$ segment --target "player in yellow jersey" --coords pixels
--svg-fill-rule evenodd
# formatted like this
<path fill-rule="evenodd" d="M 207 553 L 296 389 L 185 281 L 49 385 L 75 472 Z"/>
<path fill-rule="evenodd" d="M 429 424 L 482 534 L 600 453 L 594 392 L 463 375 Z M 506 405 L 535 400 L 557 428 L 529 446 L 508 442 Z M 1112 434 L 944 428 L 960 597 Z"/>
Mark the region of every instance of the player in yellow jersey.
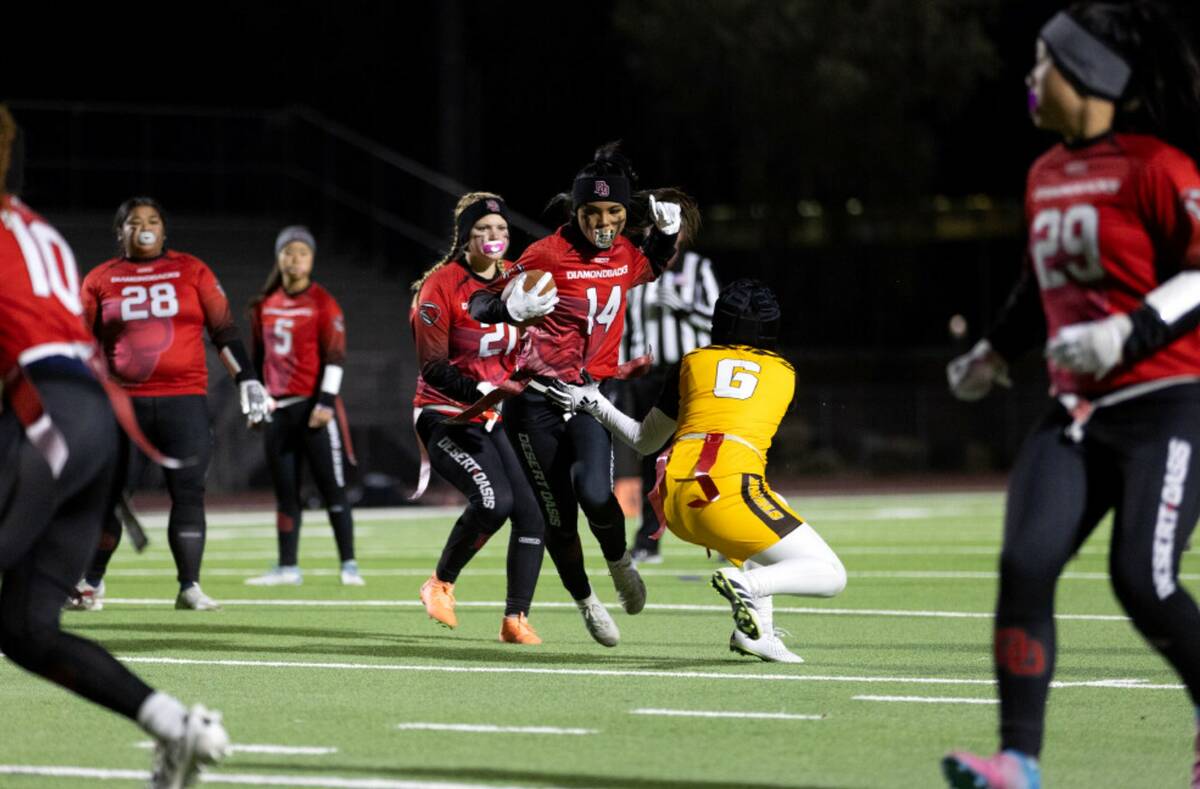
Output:
<path fill-rule="evenodd" d="M 841 593 L 847 578 L 842 563 L 821 537 L 770 488 L 765 479 L 767 453 L 794 394 L 795 374 L 791 365 L 776 352 L 780 310 L 772 291 L 760 281 L 745 279 L 729 284 L 720 294 L 713 314 L 712 345 L 692 351 L 680 361 L 678 375 L 669 375 L 658 403 L 640 423 L 617 410 L 595 387 L 557 384 L 549 390 L 563 409 L 589 412 L 619 439 L 645 455 L 673 437 L 672 443 L 658 460 L 658 483 L 651 495 L 664 525 L 682 539 L 720 552 L 738 566 L 717 569 L 711 583 L 731 604 L 736 627 L 730 639 L 730 650 L 774 662 L 803 662 L 775 635 L 772 598 L 775 593 L 827 597 Z"/>

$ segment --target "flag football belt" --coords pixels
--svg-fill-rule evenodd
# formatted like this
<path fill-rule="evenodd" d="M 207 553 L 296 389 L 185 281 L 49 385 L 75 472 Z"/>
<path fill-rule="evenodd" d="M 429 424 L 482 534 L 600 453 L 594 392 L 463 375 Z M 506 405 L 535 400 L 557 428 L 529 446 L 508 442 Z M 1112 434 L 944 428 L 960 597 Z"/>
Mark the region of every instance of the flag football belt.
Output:
<path fill-rule="evenodd" d="M 472 421 L 483 425 L 485 430 L 490 432 L 500 419 L 499 409 L 491 408 L 487 409 L 471 420 L 462 420 L 463 408 L 447 404 L 432 404 L 413 408 L 413 431 L 419 454 L 419 470 L 417 486 L 414 492 L 408 496 L 408 501 L 417 501 L 427 489 L 431 473 L 431 463 L 427 449 L 417 429 L 417 422 L 424 409 L 450 416 L 449 422 L 459 424 L 465 421 Z"/>
<path fill-rule="evenodd" d="M 1058 395 L 1056 399 L 1072 419 L 1071 423 L 1063 430 L 1063 434 L 1074 443 L 1080 443 L 1085 435 L 1085 428 L 1097 409 L 1115 405 L 1149 393 L 1161 390 L 1172 386 L 1200 381 L 1200 376 L 1175 376 L 1146 382 L 1119 389 L 1092 400 L 1070 393 Z"/>
<path fill-rule="evenodd" d="M 700 509 L 720 499 L 720 493 L 709 473 L 716 463 L 721 445 L 727 440 L 746 446 L 762 460 L 763 456 L 759 449 L 742 437 L 728 433 L 688 433 L 677 436 L 673 444 L 656 459 L 656 477 L 654 486 L 647 496 L 659 522 L 659 528 L 650 539 L 660 539 L 667 525 L 664 506 L 664 482 L 666 475 L 666 469 L 673 449 L 679 442 L 699 440 L 705 442 L 692 472 L 692 477 L 700 487 L 704 497 L 696 497 L 687 503 L 690 508 Z"/>

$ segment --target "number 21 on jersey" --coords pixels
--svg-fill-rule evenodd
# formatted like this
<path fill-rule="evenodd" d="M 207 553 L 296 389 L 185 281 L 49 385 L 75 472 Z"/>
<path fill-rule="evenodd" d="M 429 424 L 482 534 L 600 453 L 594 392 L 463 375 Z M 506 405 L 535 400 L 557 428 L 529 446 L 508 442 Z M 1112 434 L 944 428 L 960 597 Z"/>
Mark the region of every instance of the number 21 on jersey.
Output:
<path fill-rule="evenodd" d="M 713 391 L 714 397 L 744 400 L 751 398 L 759 382 L 757 374 L 762 372 L 761 365 L 753 361 L 734 358 L 723 358 L 717 363 L 715 385 Z"/>

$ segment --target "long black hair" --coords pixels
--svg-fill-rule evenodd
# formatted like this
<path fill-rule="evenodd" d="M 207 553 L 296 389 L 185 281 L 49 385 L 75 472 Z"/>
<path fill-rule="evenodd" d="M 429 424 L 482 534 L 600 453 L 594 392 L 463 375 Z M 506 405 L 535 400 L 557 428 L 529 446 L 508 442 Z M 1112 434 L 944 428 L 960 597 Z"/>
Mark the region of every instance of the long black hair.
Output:
<path fill-rule="evenodd" d="M 1182 30 L 1182 26 L 1164 6 L 1151 0 L 1136 0 L 1128 3 L 1102 2 L 1077 2 L 1068 9 L 1069 15 L 1083 27 L 1109 45 L 1124 58 L 1131 68 L 1132 74 L 1124 94 L 1116 104 L 1114 130 L 1152 135 L 1178 148 L 1200 163 L 1200 63 L 1190 42 Z"/>
<path fill-rule="evenodd" d="M 681 231 L 685 239 L 693 240 L 701 228 L 701 216 L 696 200 L 679 187 L 665 187 L 642 190 L 636 190 L 639 177 L 631 161 L 620 149 L 621 140 L 607 142 L 596 149 L 592 161 L 582 167 L 575 177 L 624 176 L 629 182 L 632 192 L 623 234 L 638 241 L 653 224 L 649 206 L 649 199 L 652 195 L 658 200 L 680 203 L 682 216 Z M 554 196 L 548 201 L 544 213 L 550 216 L 560 215 L 565 221 L 574 222 L 574 211 L 571 192 L 563 192 Z"/>
<path fill-rule="evenodd" d="M 123 225 L 135 208 L 144 206 L 152 208 L 158 213 L 163 225 L 163 240 L 165 249 L 166 232 L 167 223 L 166 216 L 161 205 L 156 199 L 146 196 L 134 196 L 121 203 L 114 216 L 113 229 L 117 236 L 118 250 L 121 255 L 125 254 L 124 244 L 121 238 Z"/>

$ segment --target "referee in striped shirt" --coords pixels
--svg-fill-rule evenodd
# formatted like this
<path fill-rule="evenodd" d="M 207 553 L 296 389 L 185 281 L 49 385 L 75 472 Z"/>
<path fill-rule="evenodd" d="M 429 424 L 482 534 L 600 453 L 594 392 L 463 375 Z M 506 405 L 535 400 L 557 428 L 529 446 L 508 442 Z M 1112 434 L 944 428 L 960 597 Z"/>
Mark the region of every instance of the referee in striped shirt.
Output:
<path fill-rule="evenodd" d="M 629 291 L 621 347 L 621 362 L 653 352 L 654 364 L 643 377 L 617 382 L 616 403 L 625 412 L 637 419 L 644 419 L 657 400 L 668 370 L 692 350 L 710 344 L 711 321 L 719 290 L 711 260 L 693 251 L 681 250 L 672 265 L 655 281 L 638 286 Z M 658 542 L 650 539 L 660 526 L 647 497 L 655 481 L 655 461 L 658 451 L 639 459 L 628 447 L 615 448 L 618 477 L 641 477 L 641 521 L 632 552 L 633 560 L 644 563 L 657 563 L 661 561 Z"/>

